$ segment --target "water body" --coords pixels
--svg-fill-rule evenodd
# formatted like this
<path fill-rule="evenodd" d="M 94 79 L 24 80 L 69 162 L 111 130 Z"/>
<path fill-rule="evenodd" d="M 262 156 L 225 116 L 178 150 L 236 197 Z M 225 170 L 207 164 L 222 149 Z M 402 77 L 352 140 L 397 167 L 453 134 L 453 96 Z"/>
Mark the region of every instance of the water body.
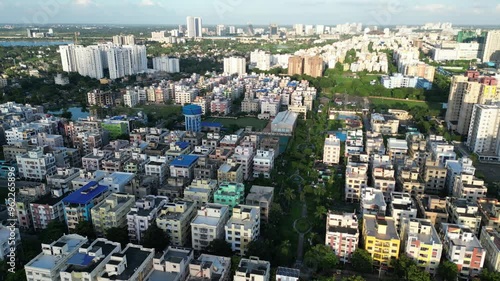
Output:
<path fill-rule="evenodd" d="M 71 41 L 0 41 L 0 46 L 5 47 L 35 47 L 40 46 L 38 47 L 51 46 L 55 46 L 72 44 L 75 42 Z"/>
<path fill-rule="evenodd" d="M 81 107 L 71 107 L 66 110 L 72 113 L 72 120 L 77 120 L 80 118 L 85 118 L 89 116 L 91 114 L 88 112 L 84 112 Z M 48 114 L 59 115 L 63 113 L 63 109 L 56 111 L 51 111 L 47 112 Z"/>

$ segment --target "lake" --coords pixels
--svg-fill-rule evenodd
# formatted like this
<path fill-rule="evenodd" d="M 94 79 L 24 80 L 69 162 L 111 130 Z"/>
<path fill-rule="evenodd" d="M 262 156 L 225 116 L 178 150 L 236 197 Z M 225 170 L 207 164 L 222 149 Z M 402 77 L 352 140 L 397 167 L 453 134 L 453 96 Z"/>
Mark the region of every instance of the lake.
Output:
<path fill-rule="evenodd" d="M 39 47 L 50 46 L 55 46 L 72 44 L 75 42 L 69 41 L 0 41 L 0 46 L 5 47 L 34 47 L 41 46 Z"/>
<path fill-rule="evenodd" d="M 70 107 L 72 108 L 68 108 L 67 112 L 68 111 L 72 113 L 72 120 L 77 120 L 80 118 L 85 118 L 89 116 L 91 114 L 88 112 L 83 112 L 81 107 Z M 51 111 L 47 112 L 48 114 L 59 115 L 63 113 L 63 109 L 56 111 Z"/>

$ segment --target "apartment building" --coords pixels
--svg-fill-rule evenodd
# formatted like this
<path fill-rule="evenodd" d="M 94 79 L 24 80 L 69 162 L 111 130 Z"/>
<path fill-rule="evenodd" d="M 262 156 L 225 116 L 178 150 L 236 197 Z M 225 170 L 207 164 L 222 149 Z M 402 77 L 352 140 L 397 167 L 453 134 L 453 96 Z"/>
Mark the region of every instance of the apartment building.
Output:
<path fill-rule="evenodd" d="M 470 70 L 461 76 L 453 76 L 451 82 L 450 93 L 448 101 L 448 108 L 446 114 L 445 120 L 449 129 L 457 132 L 462 135 L 468 135 L 472 116 L 475 104 L 486 104 L 498 101 L 499 97 L 497 90 L 498 81 L 493 77 L 480 76 L 479 72 L 475 70 Z"/>
<path fill-rule="evenodd" d="M 341 145 L 340 140 L 334 135 L 329 135 L 325 140 L 323 154 L 323 163 L 330 165 L 335 165 L 339 164 L 340 158 Z"/>
<path fill-rule="evenodd" d="M 300 275 L 300 269 L 282 267 L 278 267 L 276 271 L 276 281 L 299 281 Z"/>
<path fill-rule="evenodd" d="M 448 194 L 452 194 L 455 187 L 455 183 L 456 177 L 465 174 L 474 175 L 476 169 L 473 165 L 473 161 L 469 158 L 464 157 L 457 160 L 448 160 L 445 165 L 447 169 L 447 186 Z"/>
<path fill-rule="evenodd" d="M 368 163 L 363 163 L 349 162 L 346 168 L 346 172 L 345 173 L 346 177 L 345 188 L 345 200 L 352 202 L 360 202 L 361 198 L 362 190 L 367 187 L 368 179 Z"/>
<path fill-rule="evenodd" d="M 245 189 L 244 184 L 240 183 L 226 183 L 228 182 L 219 184 L 219 188 L 215 191 L 214 196 L 214 203 L 216 203 L 228 206 L 230 210 L 235 206 L 243 202 L 244 198 Z"/>
<path fill-rule="evenodd" d="M 109 228 L 116 228 L 123 227 L 127 225 L 127 215 L 128 213 L 135 203 L 135 196 L 124 193 L 112 193 L 102 201 L 93 207 L 91 209 L 92 222 L 95 231 L 98 236 L 104 236 Z"/>
<path fill-rule="evenodd" d="M 127 225 L 129 240 L 135 243 L 141 243 L 143 236 L 143 234 L 151 225 L 156 224 L 156 219 L 161 210 L 165 204 L 169 201 L 167 197 L 161 196 L 148 195 L 136 201 L 134 207 L 133 205 L 127 215 Z"/>
<path fill-rule="evenodd" d="M 230 216 L 229 208 L 226 206 L 218 204 L 209 203 L 197 211 L 197 216 L 191 221 L 192 245 L 193 249 L 197 250 L 201 250 L 205 248 L 215 239 L 224 239 L 225 233 L 224 227 Z"/>
<path fill-rule="evenodd" d="M 476 104 L 474 107 L 471 118 L 467 140 L 467 145 L 470 150 L 479 155 L 479 160 L 496 161 L 500 161 L 500 103 L 493 105 L 488 105 Z"/>
<path fill-rule="evenodd" d="M 107 240 L 108 239 L 98 238 L 91 243 L 87 242 L 79 248 L 77 253 L 67 261 L 67 267 L 60 271 L 61 280 L 75 281 L 84 280 L 97 281 L 99 276 L 103 273 L 105 266 L 111 259 L 112 255 L 121 251 L 121 247 L 120 243 Z"/>
<path fill-rule="evenodd" d="M 70 194 L 63 199 L 64 207 L 64 214 L 66 223 L 70 232 L 73 232 L 80 221 L 85 221 L 92 222 L 91 209 L 100 202 L 104 200 L 109 194 L 109 190 L 107 186 L 100 185 L 96 182 L 92 181 L 91 182 Z"/>
<path fill-rule="evenodd" d="M 420 177 L 420 168 L 418 167 L 416 162 L 412 161 L 411 164 L 405 165 L 399 168 L 397 172 L 397 178 L 396 187 L 406 193 L 410 193 L 413 196 L 420 196 L 424 194 L 425 186 Z"/>
<path fill-rule="evenodd" d="M 234 162 L 230 159 L 228 159 L 228 161 L 220 166 L 217 172 L 217 180 L 220 182 L 229 182 L 242 183 L 244 178 L 242 165 L 238 164 Z"/>
<path fill-rule="evenodd" d="M 379 215 L 385 215 L 387 208 L 387 204 L 382 191 L 374 188 L 366 187 L 362 189 L 360 205 L 361 212 L 364 216 L 366 214 Z"/>
<path fill-rule="evenodd" d="M 474 234 L 468 227 L 462 225 L 443 223 L 440 234 L 443 244 L 446 259 L 456 264 L 458 268 L 458 277 L 461 279 L 470 279 L 479 275 L 484 265 L 486 255 L 486 251 Z"/>
<path fill-rule="evenodd" d="M 145 174 L 149 176 L 154 176 L 158 177 L 160 185 L 166 182 L 167 177 L 169 172 L 168 159 L 164 156 L 151 156 L 149 161 L 145 166 Z"/>
<path fill-rule="evenodd" d="M 400 238 L 393 219 L 389 217 L 370 215 L 363 215 L 363 236 L 365 248 L 373 258 L 374 266 L 391 267 L 391 261 L 399 258 L 400 242 Z"/>
<path fill-rule="evenodd" d="M 453 192 L 453 197 L 460 198 L 464 198 L 471 202 L 476 202 L 480 199 L 485 198 L 487 193 L 487 189 L 485 185 L 484 186 L 484 181 L 479 179 L 472 175 L 467 174 L 463 174 L 454 178 L 455 180 Z"/>
<path fill-rule="evenodd" d="M 436 229 L 440 229 L 441 224 L 448 222 L 447 202 L 446 198 L 441 198 L 437 196 L 433 195 L 423 195 L 416 198 L 418 211 L 418 216 L 430 220 L 433 225 L 434 225 Z"/>
<path fill-rule="evenodd" d="M 97 279 L 100 281 L 108 281 L 117 280 L 126 281 L 145 280 L 152 270 L 153 268 L 153 258 L 155 254 L 155 250 L 142 247 L 142 246 L 132 244 L 128 244 L 121 252 L 112 254 L 111 259 L 106 263 L 104 273 Z"/>
<path fill-rule="evenodd" d="M 189 274 L 189 265 L 194 257 L 193 250 L 188 248 L 174 247 L 169 246 L 164 253 L 158 255 L 153 258 L 153 269 L 150 274 L 145 280 L 156 281 L 165 280 L 180 281 L 185 280 Z"/>
<path fill-rule="evenodd" d="M 491 228 L 487 227 L 483 227 L 481 231 L 480 242 L 486 252 L 486 256 L 485 260 L 487 268 L 494 272 L 500 272 L 500 234 L 495 230 Z"/>
<path fill-rule="evenodd" d="M 355 213 L 337 213 L 330 210 L 327 215 L 326 224 L 326 236 L 325 245 L 329 246 L 335 253 L 339 257 L 342 262 L 349 262 L 354 251 L 356 250 L 359 243 L 359 236 L 358 219 Z"/>
<path fill-rule="evenodd" d="M 274 166 L 275 151 L 273 150 L 257 150 L 255 155 L 253 159 L 253 177 L 256 178 L 263 174 L 264 178 L 270 178 L 272 170 L 273 170 Z"/>
<path fill-rule="evenodd" d="M 390 211 L 391 215 L 394 220 L 397 229 L 400 230 L 401 222 L 405 219 L 417 218 L 417 209 L 414 201 L 409 193 L 397 192 L 392 192 L 391 196 Z"/>
<path fill-rule="evenodd" d="M 249 243 L 250 243 L 258 238 L 260 234 L 260 212 L 259 207 L 244 205 L 238 205 L 233 208 L 231 217 L 225 226 L 225 241 L 230 244 L 233 251 L 242 256 L 244 256 L 248 248 Z"/>
<path fill-rule="evenodd" d="M 84 244 L 88 242 L 87 238 L 81 236 L 76 234 L 70 234 L 68 235 L 64 235 L 56 241 L 55 241 L 50 244 L 42 244 L 42 252 L 26 264 L 24 267 L 26 274 L 26 279 L 30 281 L 47 280 L 61 280 L 60 273 L 68 264 L 68 260 L 74 256 Z"/>
<path fill-rule="evenodd" d="M 469 228 L 477 237 L 481 233 L 479 233 L 481 225 L 481 215 L 480 215 L 477 203 L 468 201 L 465 199 L 451 198 L 447 198 L 447 210 L 449 217 L 448 221 L 455 224 L 459 224 Z"/>
<path fill-rule="evenodd" d="M 425 193 L 432 194 L 439 194 L 446 189 L 447 169 L 442 165 L 431 159 L 427 159 L 425 163 L 425 167 L 423 171 L 423 180 L 425 184 Z"/>
<path fill-rule="evenodd" d="M 15 243 L 14 245 L 16 248 L 21 246 L 21 238 L 19 230 L 19 228 L 13 228 L 2 225 L 0 225 L 0 260 L 3 262 L 8 261 L 9 257 L 6 256 L 11 253 L 11 247 L 14 246 L 9 243 L 13 243 L 10 241 L 14 241 Z M 12 240 L 10 240 L 11 238 L 11 234 L 12 236 Z"/>
<path fill-rule="evenodd" d="M 243 179 L 246 180 L 251 179 L 249 178 L 253 176 L 253 165 L 254 151 L 253 147 L 249 147 L 237 146 L 233 154 L 230 159 L 235 163 L 240 164 L 242 167 L 243 175 Z"/>
<path fill-rule="evenodd" d="M 167 203 L 162 207 L 156 219 L 157 226 L 166 232 L 170 239 L 172 245 L 177 246 L 183 246 L 188 243 L 191 231 L 190 224 L 196 214 L 196 205 L 194 202 L 181 200 L 176 200 L 176 201 Z"/>
<path fill-rule="evenodd" d="M 393 138 L 389 138 L 387 142 L 387 152 L 393 164 L 402 164 L 406 158 L 408 153 L 408 144 L 406 140 L 402 140 Z"/>
<path fill-rule="evenodd" d="M 391 115 L 384 115 L 376 113 L 375 113 L 371 115 L 371 118 L 370 122 L 373 133 L 374 132 L 379 133 L 383 135 L 390 135 L 397 134 L 398 132 L 399 124 L 399 120 L 390 116 Z"/>
<path fill-rule="evenodd" d="M 270 281 L 270 263 L 267 261 L 260 260 L 256 257 L 251 257 L 249 258 L 242 258 L 239 263 L 234 275 L 233 280 L 236 281 Z"/>
<path fill-rule="evenodd" d="M 16 162 L 17 164 L 19 177 L 23 179 L 37 181 L 41 181 L 45 180 L 47 176 L 55 175 L 56 171 L 56 163 L 55 158 L 53 154 L 44 154 L 42 148 L 33 151 L 29 151 L 27 154 L 21 155 L 16 155 Z"/>
<path fill-rule="evenodd" d="M 198 156 L 188 155 L 177 156 L 174 160 L 173 159 L 170 163 L 170 176 L 173 177 L 180 177 L 190 179 L 194 178 L 193 177 L 195 163 L 196 165 L 198 158 Z"/>
<path fill-rule="evenodd" d="M 380 190 L 384 193 L 385 201 L 389 202 L 391 198 L 391 193 L 395 191 L 396 184 L 394 167 L 391 165 L 384 165 L 376 166 L 374 163 L 372 171 L 372 179 L 374 188 Z"/>
<path fill-rule="evenodd" d="M 64 205 L 61 197 L 53 197 L 52 194 L 47 194 L 34 201 L 29 204 L 30 211 L 32 218 L 32 225 L 35 231 L 39 231 L 47 228 L 48 224 L 54 221 L 64 222 Z"/>
<path fill-rule="evenodd" d="M 217 180 L 207 179 L 196 179 L 191 182 L 191 184 L 184 189 L 184 199 L 191 201 L 196 202 L 198 206 L 211 202 L 213 198 L 214 193 L 218 188 Z"/>
<path fill-rule="evenodd" d="M 403 242 L 403 249 L 408 257 L 415 261 L 419 267 L 434 276 L 437 272 L 440 262 L 443 249 L 443 246 L 436 230 L 430 220 L 426 219 L 406 218 L 402 219 L 401 234 L 401 238 Z"/>
<path fill-rule="evenodd" d="M 496 199 L 492 199 L 484 198 L 486 199 L 481 199 L 477 202 L 482 219 L 481 224 L 483 228 L 486 227 L 492 228 L 498 232 L 500 231 L 500 202 Z"/>
<path fill-rule="evenodd" d="M 246 198 L 245 203 L 246 205 L 255 206 L 259 207 L 260 211 L 261 220 L 268 221 L 269 217 L 270 208 L 273 201 L 274 195 L 274 187 L 262 186 L 252 185 L 252 186 Z"/>
<path fill-rule="evenodd" d="M 212 255 L 202 254 L 196 260 L 192 260 L 189 266 L 189 274 L 186 281 L 199 281 L 200 278 L 217 281 L 225 281 L 230 279 L 230 275 L 231 259 L 227 257 L 217 256 Z"/>

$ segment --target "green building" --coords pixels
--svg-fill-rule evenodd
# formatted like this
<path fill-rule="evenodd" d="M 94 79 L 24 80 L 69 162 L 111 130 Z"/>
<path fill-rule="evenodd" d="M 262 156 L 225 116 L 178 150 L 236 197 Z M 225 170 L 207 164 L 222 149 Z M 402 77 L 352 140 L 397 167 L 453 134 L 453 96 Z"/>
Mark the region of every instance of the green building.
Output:
<path fill-rule="evenodd" d="M 488 32 L 484 31 L 479 34 L 474 30 L 460 30 L 457 36 L 457 42 L 460 43 L 469 43 L 475 41 L 479 43 L 484 43 L 486 39 L 487 33 Z"/>
<path fill-rule="evenodd" d="M 233 207 L 243 202 L 244 198 L 245 188 L 242 183 L 226 183 L 220 183 L 218 190 L 214 194 L 214 203 L 216 203 L 228 206 L 232 212 Z"/>
<path fill-rule="evenodd" d="M 123 121 L 109 120 L 111 121 L 106 121 L 102 123 L 101 123 L 103 130 L 108 131 L 111 139 L 116 139 L 120 136 L 125 134 L 129 134 L 129 126 L 128 121 Z"/>

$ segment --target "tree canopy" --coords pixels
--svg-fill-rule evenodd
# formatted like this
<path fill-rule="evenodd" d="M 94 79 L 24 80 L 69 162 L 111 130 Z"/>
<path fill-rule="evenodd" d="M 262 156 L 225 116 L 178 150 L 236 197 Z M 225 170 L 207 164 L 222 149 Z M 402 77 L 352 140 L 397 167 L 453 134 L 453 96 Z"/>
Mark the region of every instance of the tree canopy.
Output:
<path fill-rule="evenodd" d="M 356 271 L 360 273 L 368 273 L 372 272 L 372 268 L 373 260 L 371 256 L 367 251 L 363 249 L 357 248 L 354 252 L 351 258 L 351 262 L 354 269 Z"/>
<path fill-rule="evenodd" d="M 452 262 L 446 260 L 446 261 L 440 263 L 439 267 L 438 268 L 438 274 L 442 277 L 444 281 L 454 281 L 457 279 L 458 273 L 458 268 L 456 264 Z"/>
<path fill-rule="evenodd" d="M 169 244 L 170 242 L 168 235 L 161 229 L 155 224 L 153 224 L 144 232 L 143 241 L 143 246 L 147 248 L 154 248 L 157 252 L 161 252 L 165 250 Z"/>

